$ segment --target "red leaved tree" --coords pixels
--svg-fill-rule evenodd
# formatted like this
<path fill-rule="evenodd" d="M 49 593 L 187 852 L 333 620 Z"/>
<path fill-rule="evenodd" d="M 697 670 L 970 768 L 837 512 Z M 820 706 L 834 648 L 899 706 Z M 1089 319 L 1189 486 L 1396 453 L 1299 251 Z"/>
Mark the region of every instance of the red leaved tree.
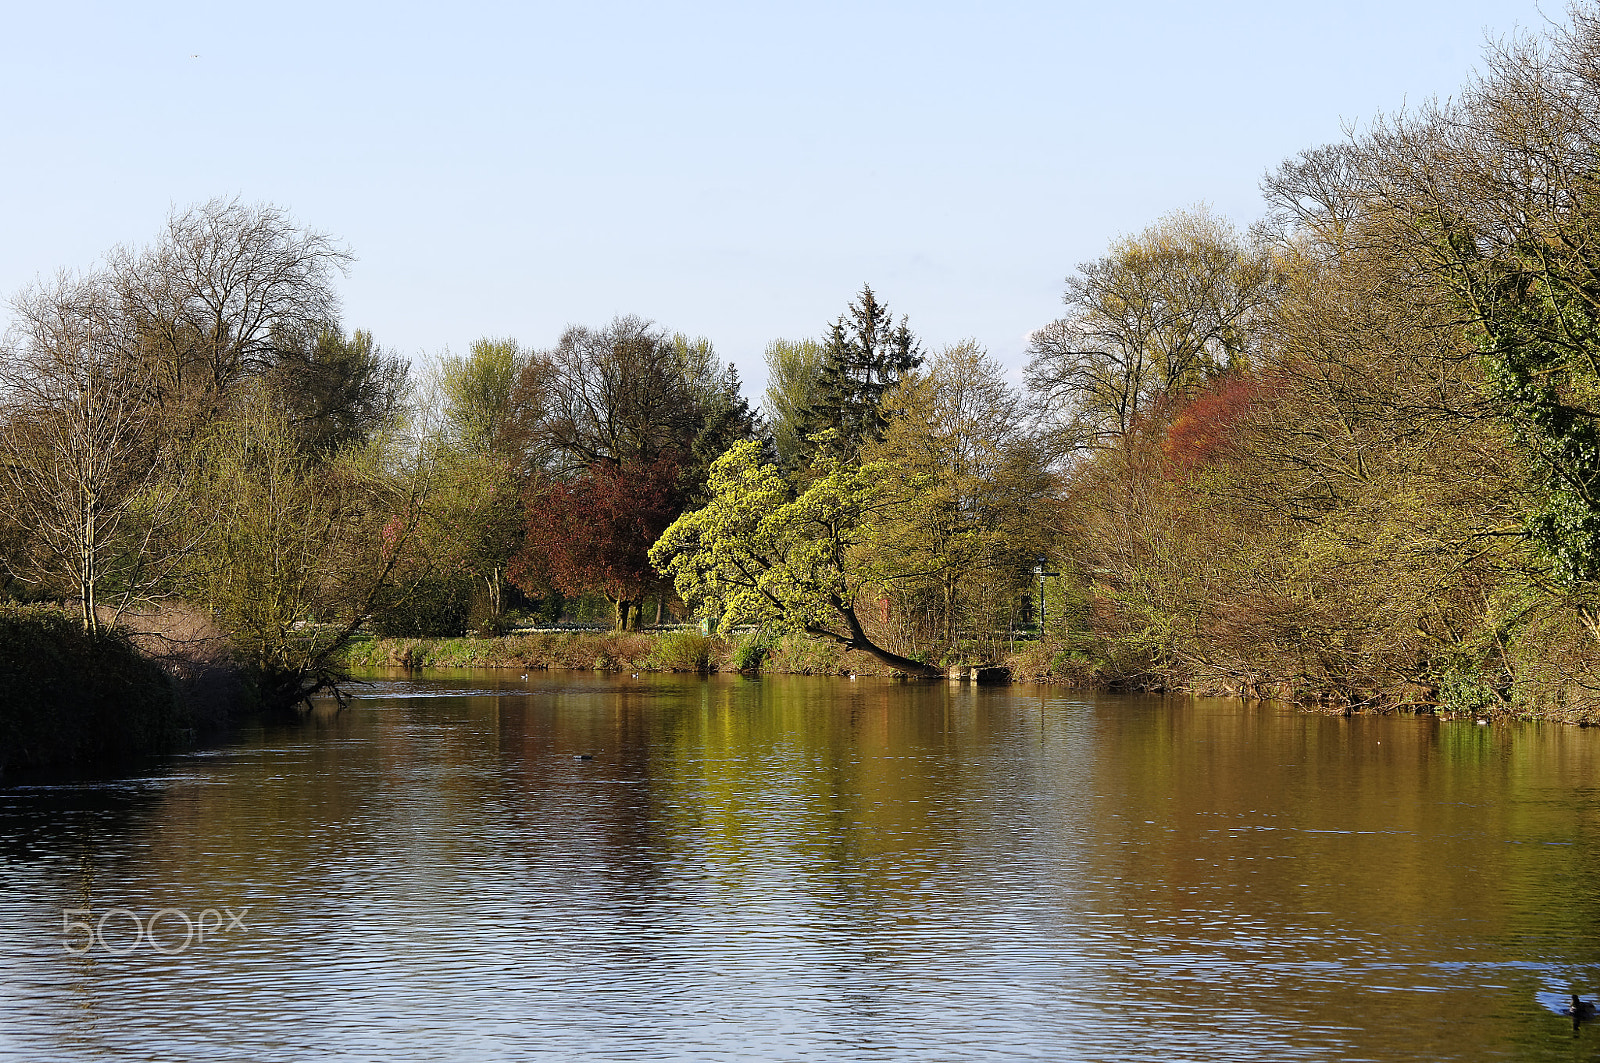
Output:
<path fill-rule="evenodd" d="M 1178 410 L 1172 418 L 1163 445 L 1164 454 L 1179 470 L 1191 470 L 1227 456 L 1233 447 L 1240 423 L 1262 396 L 1262 386 L 1256 382 L 1240 375 L 1229 374 L 1215 380 Z"/>
<path fill-rule="evenodd" d="M 527 523 L 524 544 L 508 565 L 507 578 L 528 594 L 538 594 L 544 581 L 571 596 L 599 590 L 614 606 L 618 631 L 637 625 L 636 613 L 645 596 L 664 584 L 648 560 L 648 551 L 679 512 L 676 487 L 679 474 L 676 464 L 667 459 L 648 464 L 597 464 L 569 480 L 544 483 L 528 491 L 525 502 Z"/>

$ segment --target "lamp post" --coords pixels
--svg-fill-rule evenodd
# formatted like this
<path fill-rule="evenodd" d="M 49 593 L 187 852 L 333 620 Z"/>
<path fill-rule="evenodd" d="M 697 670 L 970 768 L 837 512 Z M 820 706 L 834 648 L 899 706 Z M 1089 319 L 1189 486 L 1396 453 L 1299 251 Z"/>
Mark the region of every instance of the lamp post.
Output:
<path fill-rule="evenodd" d="M 1045 600 L 1045 578 L 1060 576 L 1059 572 L 1046 571 L 1045 567 L 1046 557 L 1040 556 L 1033 571 L 1038 578 L 1039 588 L 1039 638 L 1043 639 L 1045 632 L 1046 609 Z"/>

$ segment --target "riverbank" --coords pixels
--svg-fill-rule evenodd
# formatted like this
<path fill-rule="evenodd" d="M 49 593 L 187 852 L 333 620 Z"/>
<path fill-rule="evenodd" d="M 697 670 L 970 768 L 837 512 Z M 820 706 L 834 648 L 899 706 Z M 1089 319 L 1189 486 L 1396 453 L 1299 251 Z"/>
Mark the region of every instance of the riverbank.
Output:
<path fill-rule="evenodd" d="M 764 643 L 752 636 L 740 639 L 705 636 L 691 629 L 640 632 L 540 631 L 490 637 L 423 638 L 375 637 L 353 641 L 344 660 L 353 669 L 380 667 L 431 668 L 482 667 L 530 670 L 561 669 L 642 672 L 758 672 L 813 675 L 890 675 L 891 670 L 865 653 L 846 652 L 819 640 L 790 636 Z"/>
<path fill-rule="evenodd" d="M 114 766 L 174 748 L 191 725 L 174 680 L 159 664 L 144 654 L 121 632 L 89 634 L 80 622 L 56 610 L 3 607 L 0 611 L 0 738 L 0 779 L 26 773 L 84 770 Z"/>
<path fill-rule="evenodd" d="M 6 605 L 0 608 L 0 779 L 11 781 L 17 777 L 52 778 L 121 768 L 140 760 L 186 748 L 222 731 L 259 706 L 252 687 L 230 656 L 225 638 L 202 612 L 178 606 L 123 617 L 127 626 L 91 635 L 78 618 L 54 607 Z"/>
<path fill-rule="evenodd" d="M 753 634 L 731 639 L 702 635 L 692 629 L 634 632 L 542 631 L 494 637 L 421 638 L 371 637 L 353 642 L 346 656 L 346 665 L 355 669 L 390 667 L 445 669 L 459 667 L 517 668 L 524 670 L 565 669 L 642 672 L 734 672 L 771 674 L 890 676 L 895 671 L 869 654 L 843 650 L 831 643 L 795 634 L 765 641 Z M 1097 687 L 1093 666 L 1079 656 L 1022 643 L 1018 652 L 1000 658 L 964 662 L 968 666 L 1000 664 L 1021 679 L 1084 687 Z"/>
<path fill-rule="evenodd" d="M 894 671 L 865 653 L 847 652 L 820 640 L 791 635 L 764 643 L 751 635 L 732 640 L 680 629 L 638 632 L 541 631 L 494 637 L 422 638 L 371 637 L 353 642 L 344 661 L 353 670 L 393 667 L 417 669 L 484 668 L 642 672 L 739 672 L 747 674 L 889 676 Z M 1118 662 L 1097 660 L 1080 649 L 1052 642 L 1018 641 L 1013 652 L 1000 655 L 998 661 L 968 662 L 1000 665 L 1014 680 L 1102 693 L 1142 693 L 1237 697 L 1293 703 L 1308 711 L 1338 714 L 1403 712 L 1435 714 L 1445 718 L 1490 717 L 1537 719 L 1589 727 L 1597 721 L 1571 705 L 1476 704 L 1467 706 L 1439 703 L 1418 689 L 1407 695 L 1335 698 L 1304 694 L 1287 684 L 1233 685 L 1187 682 L 1183 677 L 1120 667 Z"/>

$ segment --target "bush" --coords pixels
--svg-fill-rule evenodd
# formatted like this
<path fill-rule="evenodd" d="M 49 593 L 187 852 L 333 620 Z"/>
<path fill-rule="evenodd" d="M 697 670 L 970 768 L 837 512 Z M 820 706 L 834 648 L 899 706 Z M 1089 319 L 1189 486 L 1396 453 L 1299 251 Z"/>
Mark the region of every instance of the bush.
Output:
<path fill-rule="evenodd" d="M 703 673 L 710 670 L 714 641 L 694 630 L 679 630 L 665 634 L 658 639 L 649 659 L 650 666 L 663 671 L 690 671 Z"/>
<path fill-rule="evenodd" d="M 732 654 L 732 666 L 740 672 L 752 672 L 759 669 L 770 653 L 770 648 L 763 639 L 760 632 L 756 632 L 738 645 Z"/>
<path fill-rule="evenodd" d="M 466 634 L 472 589 L 457 580 L 433 579 L 418 584 L 406 592 L 379 603 L 370 622 L 371 631 L 379 636 L 414 638 L 439 638 L 460 636 Z"/>
<path fill-rule="evenodd" d="M 1052 638 L 1019 643 L 1015 652 L 1007 657 L 1005 662 L 1015 676 L 1050 682 L 1063 682 L 1075 685 L 1102 685 L 1107 682 L 1108 664 L 1094 657 L 1084 646 L 1059 642 Z"/>
<path fill-rule="evenodd" d="M 774 672 L 813 675 L 838 675 L 850 670 L 845 664 L 843 650 L 836 644 L 796 633 L 790 633 L 783 636 L 770 652 Z"/>
<path fill-rule="evenodd" d="M 170 678 L 158 665 L 141 655 L 121 632 L 90 636 L 78 621 L 55 610 L 0 608 L 0 767 L 0 773 L 19 770 L 67 770 L 115 766 L 174 747 L 187 724 Z"/>

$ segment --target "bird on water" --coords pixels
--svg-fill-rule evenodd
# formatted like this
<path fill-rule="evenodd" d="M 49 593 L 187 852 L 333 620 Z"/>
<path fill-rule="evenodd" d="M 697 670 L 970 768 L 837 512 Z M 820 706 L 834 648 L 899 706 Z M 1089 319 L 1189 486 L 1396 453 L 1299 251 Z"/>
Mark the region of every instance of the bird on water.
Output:
<path fill-rule="evenodd" d="M 1597 1011 L 1596 1004 L 1583 1000 L 1576 994 L 1570 994 L 1570 1006 L 1562 1012 L 1570 1016 L 1575 1030 L 1581 1023 L 1595 1018 Z"/>

